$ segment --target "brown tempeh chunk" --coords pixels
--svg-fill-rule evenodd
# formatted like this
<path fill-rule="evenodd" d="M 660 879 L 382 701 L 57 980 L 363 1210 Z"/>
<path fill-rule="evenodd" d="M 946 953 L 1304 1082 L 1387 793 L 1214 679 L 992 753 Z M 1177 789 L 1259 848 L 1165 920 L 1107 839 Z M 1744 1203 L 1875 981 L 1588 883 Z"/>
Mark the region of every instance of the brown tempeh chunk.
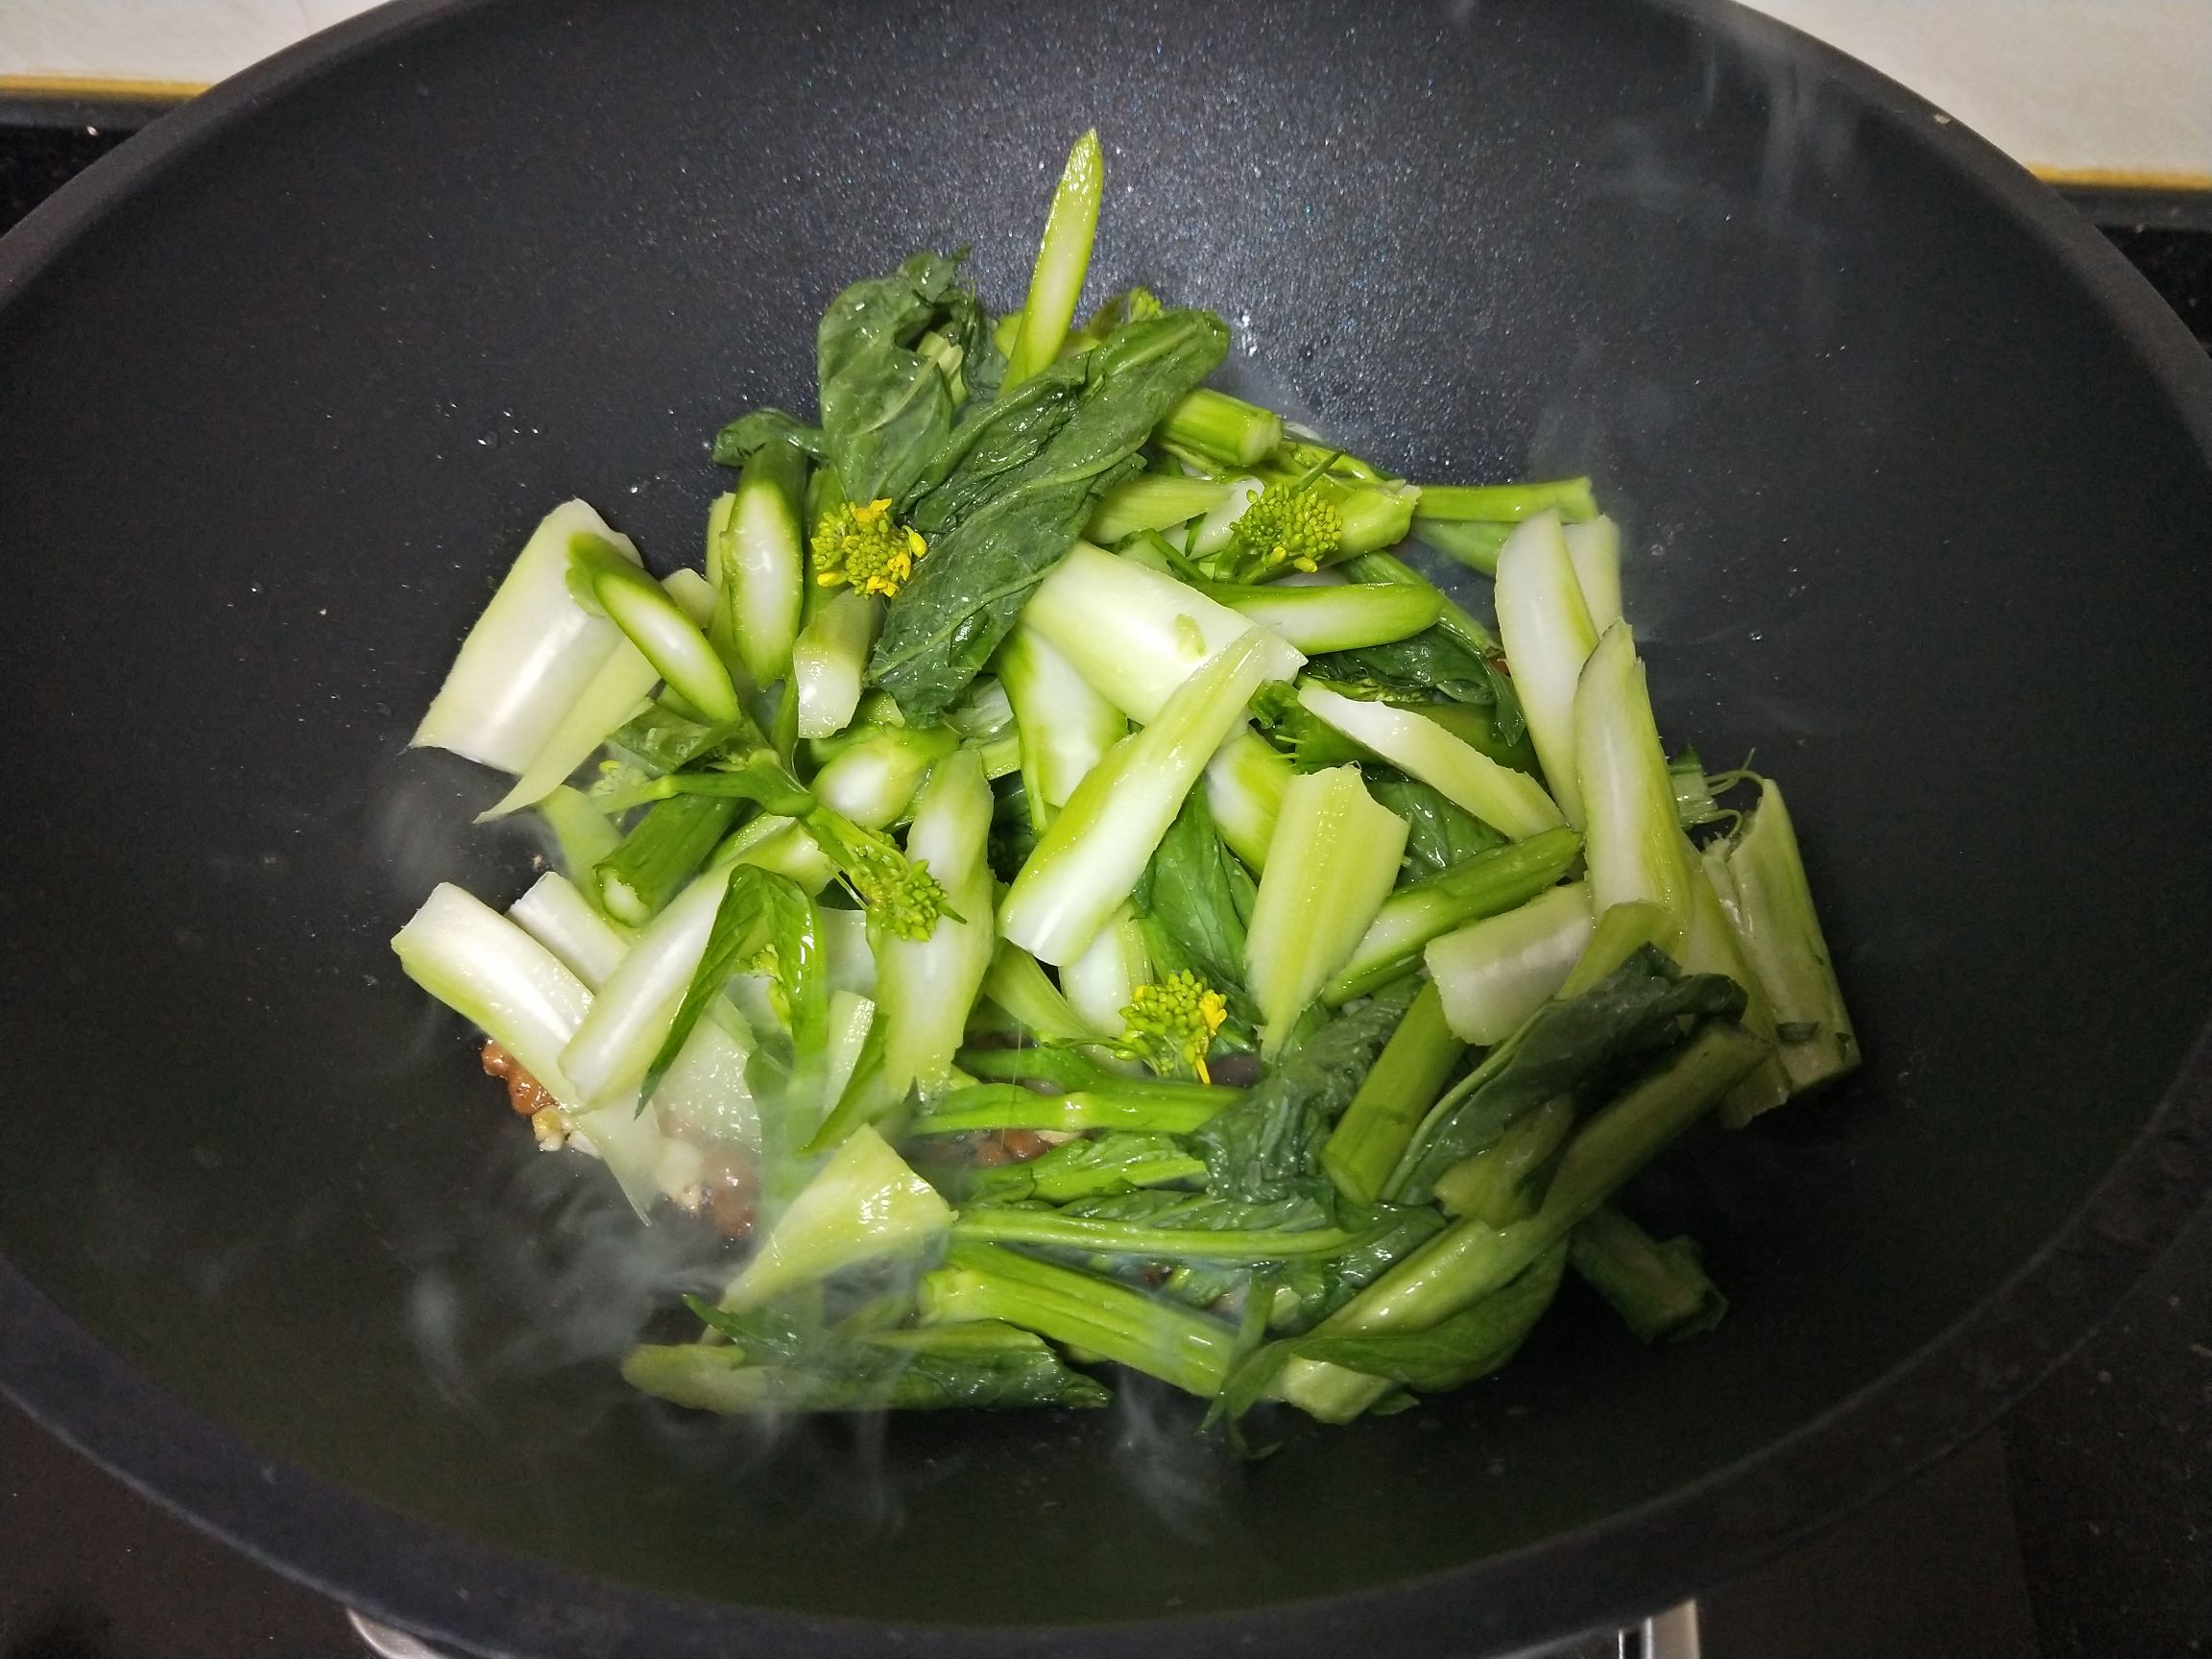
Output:
<path fill-rule="evenodd" d="M 495 1042 L 487 1039 L 482 1048 L 481 1065 L 486 1073 L 501 1079 L 506 1083 L 511 1106 L 516 1113 L 526 1118 L 535 1117 L 541 1110 L 557 1105 L 554 1096 L 524 1069 L 512 1054 Z"/>

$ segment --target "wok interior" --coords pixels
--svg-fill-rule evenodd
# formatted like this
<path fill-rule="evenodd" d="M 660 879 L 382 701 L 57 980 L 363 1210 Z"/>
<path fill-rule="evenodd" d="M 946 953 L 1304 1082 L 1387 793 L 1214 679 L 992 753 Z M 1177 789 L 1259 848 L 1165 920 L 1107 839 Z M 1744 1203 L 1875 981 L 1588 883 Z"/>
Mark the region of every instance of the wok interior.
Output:
<path fill-rule="evenodd" d="M 2150 1114 L 2208 1001 L 2201 791 L 2173 748 L 2212 696 L 2212 658 L 2176 624 L 2212 602 L 2212 483 L 2147 372 L 2050 250 L 1887 118 L 1764 48 L 1626 4 L 1267 11 L 1125 6 L 1030 22 L 1013 6 L 937 13 L 552 8 L 466 14 L 334 71 L 181 160 L 93 231 L 0 321 L 0 487 L 13 527 L 0 675 L 17 728 L 18 832 L 5 899 L 0 1248 L 103 1341 L 249 1442 L 447 1527 L 611 1578 L 750 1602 L 883 1617 L 1014 1621 L 1231 1607 L 1367 1586 L 1560 1536 L 1753 1454 L 1903 1361 L 2034 1255 Z M 755 402 L 807 403 L 813 317 L 832 291 L 923 245 L 970 241 L 986 297 L 1015 303 L 1057 157 L 1095 119 L 1111 177 L 1094 273 L 1217 308 L 1239 330 L 1236 373 L 1358 450 L 1412 476 L 1473 480 L 1589 469 L 1628 534 L 1628 591 L 1668 738 L 1786 779 L 1868 1060 L 1860 1079 L 1737 1135 L 1701 1133 L 1638 1185 L 1631 1208 L 1698 1237 L 1735 1311 L 1714 1337 L 1648 1353 L 1574 1292 L 1503 1377 L 1389 1420 L 1315 1431 L 1251 1468 L 1190 1434 L 1195 1412 L 1135 1382 L 1102 1414 L 757 1426 L 687 1420 L 628 1396 L 610 1363 L 692 1247 L 671 1227 L 641 1239 L 598 1170 L 534 1155 L 457 1025 L 399 976 L 385 941 L 437 878 L 510 899 L 530 878 L 524 838 L 467 828 L 496 781 L 401 745 L 491 581 L 544 509 L 582 493 L 666 567 L 692 559 L 717 474 L 701 441 Z"/>

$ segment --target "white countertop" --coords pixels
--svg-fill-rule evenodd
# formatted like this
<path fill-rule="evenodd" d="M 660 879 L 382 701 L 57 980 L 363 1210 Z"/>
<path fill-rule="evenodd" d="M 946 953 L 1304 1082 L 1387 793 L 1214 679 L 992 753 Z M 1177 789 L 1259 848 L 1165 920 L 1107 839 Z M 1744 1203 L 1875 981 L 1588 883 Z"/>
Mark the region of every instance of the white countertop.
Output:
<path fill-rule="evenodd" d="M 2045 177 L 2070 181 L 2212 189 L 2212 0 L 1756 0 L 1759 9 L 1825 38 L 1911 86 Z M 322 27 L 369 8 L 369 0 L 8 0 L 0 10 L 0 95 L 180 95 L 206 85 Z"/>

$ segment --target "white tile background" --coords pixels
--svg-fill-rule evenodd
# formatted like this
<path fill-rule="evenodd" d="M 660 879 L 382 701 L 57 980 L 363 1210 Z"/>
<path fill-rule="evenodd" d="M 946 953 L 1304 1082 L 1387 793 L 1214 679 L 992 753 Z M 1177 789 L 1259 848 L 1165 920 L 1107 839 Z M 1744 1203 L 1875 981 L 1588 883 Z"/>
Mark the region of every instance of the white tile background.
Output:
<path fill-rule="evenodd" d="M 2212 0 L 1755 0 L 1761 9 L 1829 40 L 1920 91 L 2022 161 L 2049 175 L 2118 174 L 2143 181 L 2212 186 Z M 207 84 L 321 27 L 366 9 L 369 0 L 0 0 L 0 92 L 74 80 Z"/>

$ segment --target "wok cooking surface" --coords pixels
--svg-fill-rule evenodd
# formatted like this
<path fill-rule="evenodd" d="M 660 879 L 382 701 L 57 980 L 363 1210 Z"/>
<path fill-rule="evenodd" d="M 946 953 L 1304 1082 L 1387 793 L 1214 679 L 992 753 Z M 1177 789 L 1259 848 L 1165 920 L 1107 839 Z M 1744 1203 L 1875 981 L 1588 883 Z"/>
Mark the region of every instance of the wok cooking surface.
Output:
<path fill-rule="evenodd" d="M 1894 630 L 1984 607 L 1982 637 L 2077 613 L 2080 574 L 2028 534 L 2080 514 L 2074 476 L 2147 467 L 2157 501 L 2098 500 L 2109 542 L 2156 548 L 2203 487 L 2120 332 L 2078 298 L 2079 249 L 2052 254 L 2018 206 L 1959 226 L 1937 211 L 1961 164 L 1887 115 L 1854 114 L 1841 146 L 1767 147 L 1783 84 L 1664 17 L 1594 7 L 1558 24 L 1621 54 L 1621 119 L 1591 138 L 1591 190 L 1503 122 L 1485 188 L 1398 223 L 1342 183 L 1304 198 L 1350 255 L 1289 275 L 1263 257 L 1289 185 L 1255 188 L 1251 222 L 1196 235 L 1186 182 L 1132 148 L 1101 256 L 1230 313 L 1255 309 L 1256 370 L 1291 382 L 1336 429 L 1414 471 L 1593 465 L 1643 546 L 1663 724 L 1718 751 L 1789 733 L 1787 761 L 1863 1023 L 1878 1045 L 1867 1087 L 1798 1112 L 1770 1135 L 1703 1147 L 1647 1202 L 1696 1223 L 1731 1272 L 1740 1314 L 1716 1344 L 1653 1361 L 1586 1321 L 1480 1401 L 1481 1440 L 1457 1406 L 1285 1455 L 1295 1500 L 1357 1519 L 1379 1486 L 1484 1493 L 1407 1529 L 1392 1564 L 1299 1561 L 1260 1535 L 1208 1535 L 1227 1474 L 1170 1462 L 1193 1490 L 1141 1490 L 1124 1454 L 1025 1426 L 1002 1457 L 969 1424 L 902 1435 L 893 1500 L 992 1527 L 951 1489 L 1035 1469 L 1037 1442 L 1105 1527 L 1170 1525 L 1148 1581 L 1075 1567 L 1101 1611 L 1159 1611 L 1336 1588 L 1569 1530 L 1798 1428 L 1971 1309 L 2073 1211 L 2179 1062 L 2206 987 L 2186 970 L 2130 986 L 2128 1007 L 2088 1022 L 2043 965 L 2081 967 L 2076 912 L 2127 923 L 2135 959 L 2205 935 L 2205 894 L 2128 885 L 2189 802 L 2089 742 L 2116 713 L 2097 685 L 2038 685 L 2040 733 L 2016 733 L 2017 689 L 1964 676 L 1942 717 L 1981 743 L 1911 743 L 1928 687 L 1895 684 Z M 73 996 L 140 997 L 150 1037 L 188 1054 L 193 1113 L 148 1117 L 126 1056 L 73 1071 L 66 1119 L 51 1076 L 18 1090 L 33 1128 L 128 1149 L 6 1187 L 5 1247 L 35 1282 L 164 1387 L 290 1459 L 457 1530 L 650 1582 L 703 1588 L 823 1514 L 770 1506 L 733 1535 L 668 1461 L 728 1465 L 728 1442 L 647 1443 L 592 1381 L 590 1331 L 502 1368 L 548 1286 L 515 1238 L 530 1212 L 590 1220 L 491 1142 L 501 1125 L 404 987 L 355 982 L 426 869 L 512 874 L 504 850 L 445 840 L 475 781 L 390 756 L 499 538 L 556 493 L 582 490 L 665 557 L 689 544 L 711 473 L 690 457 L 719 416 L 794 380 L 809 307 L 873 250 L 997 223 L 988 201 L 933 199 L 890 229 L 837 208 L 887 175 L 927 189 L 929 144 L 872 137 L 836 177 L 758 176 L 728 110 L 613 96 L 636 39 L 613 40 L 562 129 L 593 158 L 586 177 L 469 140 L 485 109 L 521 114 L 572 48 L 577 18 L 545 12 L 481 84 L 465 14 L 395 60 L 348 66 L 367 132 L 426 106 L 443 145 L 413 184 L 501 209 L 426 237 L 357 211 L 376 173 L 330 105 L 275 103 L 282 154 L 210 141 L 17 313 L 24 361 L 108 329 L 20 457 L 26 478 L 80 469 L 102 508 L 84 519 L 34 493 L 30 532 L 80 556 L 33 594 L 82 637 L 115 637 L 161 669 L 107 710 L 147 754 L 136 786 L 191 803 L 79 917 L 167 942 L 136 967 L 81 963 Z M 2067 757 L 2070 821 L 2128 804 L 2058 906 L 2028 902 L 2053 868 L 2003 751 L 2038 736 Z M 1488 350 L 1474 384 L 1435 374 L 1437 320 L 1407 304 L 1405 264 L 1447 207 L 1482 229 L 1450 337 Z M 1718 1498 L 1700 1520 L 1736 1536 L 1784 1531 L 1868 1479 L 1880 1447 Z M 2194 679 L 2121 619 L 2195 599 L 2117 560 L 2068 652 Z M 41 770 L 102 748 L 65 660 L 25 657 Z M 1920 549 L 2021 546 L 1998 594 L 1936 557 L 1883 564 L 1883 594 L 1830 577 L 1907 531 Z M 2051 1059 L 2095 1050 L 2101 1108 L 2006 1083 L 2023 1008 Z M 127 805 L 96 783 L 39 808 L 36 851 L 112 844 Z M 1784 386 L 1828 469 L 1787 500 L 1755 432 Z M 1719 246 L 1773 320 L 1639 327 L 1681 311 Z M 1052 145 L 1016 117 L 960 137 L 981 177 L 1022 180 Z M 211 1052 L 206 1029 L 271 1040 L 312 1027 L 330 1046 L 275 1067 L 294 1112 L 273 1112 L 264 1050 Z M 2033 1318 L 1972 1345 L 1992 1402 L 2037 1352 Z M 1898 1444 L 1952 1437 L 1975 1408 L 1939 1389 L 1889 1420 Z M 798 194 L 804 237 L 716 219 L 747 187 Z M 223 338 L 177 338 L 132 304 L 145 293 L 245 320 Z M 577 1515 L 628 1494 L 661 1511 L 651 1540 L 604 1538 Z M 1557 89 L 1507 51 L 1537 12 L 1502 8 L 1499 95 Z M 703 171 L 658 224 L 631 200 L 672 154 Z M 1397 167 L 1435 137 L 1407 110 L 1353 160 Z M 1707 65 L 1703 110 L 1677 121 L 1648 63 Z M 2108 419 L 2054 440 L 2057 391 L 2100 386 Z M 880 1450 L 819 1440 L 773 1455 L 837 1471 Z M 1960 842 L 1958 800 L 2014 818 L 1999 843 Z M 2009 272 L 1999 306 L 1945 278 L 1963 260 Z M 177 636 L 159 620 L 214 602 L 250 619 Z M 919 34 L 950 59 L 988 43 L 1020 81 L 1020 43 Z M 1023 1543 L 1055 1549 L 1049 1489 L 1022 1510 Z M 807 1564 L 740 1592 L 808 1605 Z M 717 36 L 699 39 L 701 97 L 737 68 Z M 1628 216 L 1648 264 L 1609 263 L 1607 224 Z M 267 269 L 270 204 L 305 264 Z M 1853 275 L 1909 229 L 1896 284 Z M 191 551 L 143 569 L 92 557 L 106 547 Z M 223 443 L 205 440 L 206 390 L 229 377 Z M 1927 432 L 1980 441 L 1931 470 Z M 1994 1189 L 1961 1235 L 1942 1207 Z M 1177 143 L 1236 150 L 1238 140 L 1176 127 Z M 1374 361 L 1423 365 L 1405 384 L 1375 376 Z M 437 1352 L 442 1305 L 469 1340 Z M 1667 1409 L 1722 1397 L 1725 1422 Z M 1193 1554 L 1217 1569 L 1210 1583 L 1174 1579 Z M 50 921 L 51 877 L 19 902 Z M 864 1593 L 914 1606 L 898 1575 Z M 1948 929 L 1935 901 L 1984 907 Z M 1933 301 L 1898 323 L 1896 291 Z M 457 295 L 441 271 L 489 273 Z"/>

